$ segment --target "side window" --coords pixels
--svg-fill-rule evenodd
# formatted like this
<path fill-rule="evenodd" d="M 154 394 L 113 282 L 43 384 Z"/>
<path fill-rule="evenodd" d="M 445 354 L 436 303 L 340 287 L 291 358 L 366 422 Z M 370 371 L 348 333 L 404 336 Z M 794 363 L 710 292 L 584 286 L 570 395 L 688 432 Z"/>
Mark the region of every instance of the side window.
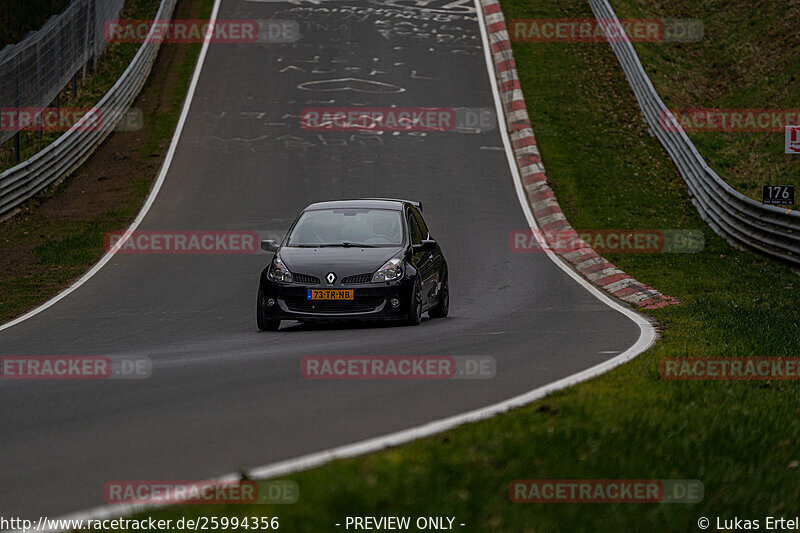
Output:
<path fill-rule="evenodd" d="M 423 239 L 427 239 L 429 236 L 429 231 L 420 213 L 415 209 L 411 209 L 413 215 L 417 222 Z"/>
<path fill-rule="evenodd" d="M 422 237 L 419 226 L 413 214 L 408 217 L 409 227 L 412 244 L 421 244 L 422 240 Z"/>

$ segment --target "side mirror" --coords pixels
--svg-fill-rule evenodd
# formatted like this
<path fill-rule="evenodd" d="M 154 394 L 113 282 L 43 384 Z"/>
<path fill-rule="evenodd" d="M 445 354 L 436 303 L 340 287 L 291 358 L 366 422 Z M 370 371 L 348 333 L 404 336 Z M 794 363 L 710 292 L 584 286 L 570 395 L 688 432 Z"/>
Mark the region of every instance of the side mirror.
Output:
<path fill-rule="evenodd" d="M 430 252 L 435 250 L 437 246 L 437 242 L 432 239 L 421 240 L 423 241 L 419 244 L 412 245 L 413 251 L 415 253 Z"/>
<path fill-rule="evenodd" d="M 268 252 L 277 252 L 279 248 L 279 244 L 274 240 L 262 240 L 260 244 L 261 249 Z"/>

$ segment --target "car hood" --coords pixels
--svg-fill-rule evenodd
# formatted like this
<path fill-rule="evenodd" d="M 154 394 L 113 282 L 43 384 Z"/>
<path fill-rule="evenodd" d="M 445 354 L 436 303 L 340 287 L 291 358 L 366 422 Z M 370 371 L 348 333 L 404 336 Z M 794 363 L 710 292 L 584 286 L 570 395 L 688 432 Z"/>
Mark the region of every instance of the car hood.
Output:
<path fill-rule="evenodd" d="M 322 281 L 329 272 L 334 272 L 337 277 L 336 285 L 344 277 L 362 274 L 372 273 L 378 269 L 390 259 L 400 254 L 403 248 L 399 247 L 364 248 L 352 247 L 302 248 L 290 247 L 282 247 L 279 252 L 279 256 L 290 271 L 296 274 L 303 274 L 315 276 Z"/>

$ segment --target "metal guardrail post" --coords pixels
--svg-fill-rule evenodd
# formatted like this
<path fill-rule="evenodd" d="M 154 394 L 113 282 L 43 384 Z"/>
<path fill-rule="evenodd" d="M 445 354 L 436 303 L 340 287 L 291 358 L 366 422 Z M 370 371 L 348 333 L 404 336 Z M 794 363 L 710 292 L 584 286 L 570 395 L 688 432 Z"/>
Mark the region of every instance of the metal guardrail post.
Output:
<path fill-rule="evenodd" d="M 82 75 L 82 82 L 84 85 L 86 81 L 88 65 L 91 57 L 90 46 L 90 30 L 92 22 L 92 13 L 90 4 L 87 1 L 87 14 L 86 16 L 84 46 L 83 48 L 84 52 Z"/>
<path fill-rule="evenodd" d="M 42 118 L 41 111 L 44 107 L 43 96 L 43 84 L 41 78 L 42 77 L 41 70 L 41 58 L 40 41 L 37 41 L 35 45 L 36 55 L 36 72 L 37 94 L 37 107 L 39 111 L 37 118 L 37 134 L 40 139 L 43 135 L 42 126 Z"/>
<path fill-rule="evenodd" d="M 15 108 L 19 109 L 21 97 L 20 93 L 21 89 L 20 84 L 20 72 L 19 57 L 15 56 L 15 63 L 14 73 L 15 79 Z M 18 130 L 14 136 L 14 154 L 15 162 L 19 163 L 21 159 L 21 135 Z"/>

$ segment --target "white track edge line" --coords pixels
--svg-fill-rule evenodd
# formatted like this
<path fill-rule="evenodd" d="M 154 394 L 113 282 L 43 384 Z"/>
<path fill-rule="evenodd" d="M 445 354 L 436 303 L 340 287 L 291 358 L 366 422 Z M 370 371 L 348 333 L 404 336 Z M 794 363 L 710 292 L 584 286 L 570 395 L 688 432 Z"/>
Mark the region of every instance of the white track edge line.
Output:
<path fill-rule="evenodd" d="M 640 327 L 640 336 L 634 344 L 619 355 L 594 366 L 523 394 L 495 404 L 390 434 L 293 458 L 248 470 L 247 475 L 252 479 L 263 479 L 297 472 L 320 466 L 337 459 L 349 458 L 403 444 L 439 433 L 467 423 L 483 420 L 504 412 L 529 404 L 550 394 L 600 375 L 633 359 L 651 347 L 656 339 L 656 332 L 651 321 L 644 316 L 618 303 L 573 271 L 547 246 L 539 232 L 533 231 L 544 250 L 554 263 L 602 302 L 630 319 Z M 82 520 L 111 518 L 165 507 L 169 504 L 147 505 L 120 504 L 102 506 L 65 516 L 54 520 Z M 509 137 L 505 127 L 498 122 L 518 198 L 530 227 L 534 230 L 538 228 L 525 196 Z M 475 0 L 482 40 L 498 119 L 504 115 L 501 103 L 480 0 Z M 233 473 L 215 478 L 211 481 L 229 481 L 241 478 L 239 474 Z M 214 16 L 220 1 L 216 0 Z M 56 528 L 47 531 L 61 531 Z"/>
<path fill-rule="evenodd" d="M 193 75 L 181 113 L 167 153 L 156 180 L 141 210 L 124 234 L 128 234 L 136 229 L 147 214 L 154 202 L 164 182 L 171 165 L 194 95 L 210 42 L 209 38 L 205 39 L 196 64 Z M 110 261 L 120 247 L 116 246 L 104 254 L 100 261 L 69 287 L 39 306 L 19 317 L 4 324 L 0 325 L 0 331 L 6 330 L 35 316 L 51 307 L 79 288 L 90 279 L 104 266 Z M 210 19 L 210 24 L 216 20 L 221 0 L 215 0 Z"/>

